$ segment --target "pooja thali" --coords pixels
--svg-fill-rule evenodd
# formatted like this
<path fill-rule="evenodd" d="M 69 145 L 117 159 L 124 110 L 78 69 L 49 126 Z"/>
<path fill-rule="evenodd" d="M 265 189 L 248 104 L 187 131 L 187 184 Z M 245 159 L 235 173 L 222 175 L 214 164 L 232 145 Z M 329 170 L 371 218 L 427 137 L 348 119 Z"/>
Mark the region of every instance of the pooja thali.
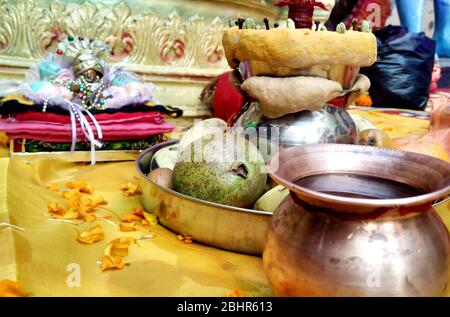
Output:
<path fill-rule="evenodd" d="M 153 157 L 158 150 L 176 144 L 178 140 L 172 140 L 151 147 L 141 153 L 136 161 L 136 167 L 141 177 L 140 182 L 143 194 L 141 200 L 145 209 L 157 216 L 162 225 L 180 234 L 192 236 L 193 240 L 224 249 L 243 253 L 259 255 L 263 252 L 267 233 L 272 213 L 223 205 L 191 197 L 161 186 L 150 180 L 147 176 L 152 170 L 151 162 Z"/>

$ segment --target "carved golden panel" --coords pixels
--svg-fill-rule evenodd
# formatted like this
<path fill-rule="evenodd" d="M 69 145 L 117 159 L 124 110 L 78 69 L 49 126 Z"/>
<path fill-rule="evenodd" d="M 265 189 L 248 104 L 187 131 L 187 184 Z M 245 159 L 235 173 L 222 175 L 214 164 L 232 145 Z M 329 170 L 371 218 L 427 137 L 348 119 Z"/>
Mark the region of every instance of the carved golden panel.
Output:
<path fill-rule="evenodd" d="M 230 1 L 223 0 L 207 1 L 198 0 L 130 1 L 78 1 L 0 0 L 0 77 L 21 80 L 26 69 L 33 63 L 44 56 L 47 51 L 54 51 L 57 41 L 70 34 L 102 39 L 112 47 L 114 54 L 109 62 L 124 64 L 126 68 L 139 73 L 147 80 L 153 81 L 157 88 L 156 96 L 161 102 L 183 107 L 187 116 L 205 115 L 207 111 L 199 102 L 198 97 L 202 87 L 208 80 L 226 70 L 227 66 L 221 41 L 223 32 L 228 25 L 228 19 L 246 15 L 261 19 L 265 16 L 276 18 L 277 11 L 269 7 L 264 0 Z"/>

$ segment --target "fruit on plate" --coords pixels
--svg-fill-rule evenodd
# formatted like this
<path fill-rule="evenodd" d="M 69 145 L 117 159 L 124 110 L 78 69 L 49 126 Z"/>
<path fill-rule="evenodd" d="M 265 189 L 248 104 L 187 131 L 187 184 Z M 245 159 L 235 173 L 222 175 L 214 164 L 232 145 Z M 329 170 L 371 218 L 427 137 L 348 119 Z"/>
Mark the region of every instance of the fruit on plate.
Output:
<path fill-rule="evenodd" d="M 377 129 L 366 129 L 366 130 L 359 132 L 357 137 L 356 140 L 356 144 L 363 145 L 373 146 L 385 148 L 392 148 L 392 142 L 388 134 L 385 132 L 381 130 Z"/>
<path fill-rule="evenodd" d="M 219 133 L 223 133 L 227 127 L 227 123 L 221 119 L 215 118 L 211 118 L 209 119 L 203 120 L 193 125 L 189 130 L 185 132 L 179 143 L 179 154 L 190 144 L 195 141 L 205 136 Z"/>
<path fill-rule="evenodd" d="M 373 125 L 373 123 L 365 118 L 361 116 L 356 114 L 350 113 L 350 115 L 354 122 L 356 126 L 358 132 L 361 132 L 367 129 L 376 129 L 375 125 Z"/>
<path fill-rule="evenodd" d="M 151 171 L 148 176 L 150 180 L 157 184 L 166 188 L 171 189 L 173 188 L 172 182 L 172 178 L 173 172 L 171 169 L 167 168 L 158 168 L 156 169 Z"/>
<path fill-rule="evenodd" d="M 278 185 L 265 193 L 264 195 L 260 197 L 254 205 L 253 209 L 268 212 L 274 212 L 285 198 L 289 195 L 289 190 L 281 185 Z"/>
<path fill-rule="evenodd" d="M 268 175 L 264 171 L 265 163 L 256 146 L 245 139 L 231 133 L 224 133 L 220 135 L 209 135 L 194 142 L 182 151 L 179 159 L 174 168 L 172 181 L 175 190 L 183 194 L 208 201 L 231 206 L 247 208 L 252 206 L 264 191 Z"/>
<path fill-rule="evenodd" d="M 179 147 L 178 143 L 168 147 L 165 147 L 157 151 L 153 157 L 151 163 L 151 167 L 152 169 L 163 168 L 167 168 L 173 170 L 174 167 L 179 155 Z"/>

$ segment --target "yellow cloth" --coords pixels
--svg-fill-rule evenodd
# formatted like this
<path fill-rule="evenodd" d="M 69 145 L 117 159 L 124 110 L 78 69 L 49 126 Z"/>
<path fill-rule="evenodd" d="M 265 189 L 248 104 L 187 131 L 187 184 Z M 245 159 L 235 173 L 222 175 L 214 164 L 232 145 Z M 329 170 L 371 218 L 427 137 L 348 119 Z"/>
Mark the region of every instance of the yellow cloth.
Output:
<path fill-rule="evenodd" d="M 6 278 L 17 280 L 25 290 L 35 296 L 224 296 L 238 289 L 248 296 L 270 296 L 272 293 L 267 283 L 260 258 L 225 251 L 197 244 L 186 244 L 178 240 L 176 235 L 160 226 L 154 228 L 155 238 L 140 241 L 138 246 L 131 246 L 129 254 L 123 261 L 131 264 L 120 271 L 101 272 L 97 261 L 101 260 L 106 244 L 116 238 L 122 236 L 140 237 L 149 231 L 125 233 L 108 223 L 100 221 L 78 227 L 70 224 L 48 220 L 47 206 L 51 201 L 66 202 L 58 194 L 45 188 L 48 183 L 62 185 L 71 180 L 82 180 L 88 183 L 109 202 L 107 207 L 122 215 L 129 213 L 139 202 L 139 197 L 123 197 L 120 190 L 121 185 L 128 182 L 136 182 L 136 173 L 133 162 L 99 164 L 95 166 L 68 163 L 57 160 L 40 160 L 28 165 L 17 159 L 2 158 L 0 162 L 0 222 L 9 222 L 26 229 L 26 232 L 0 228 L 0 280 Z M 428 126 L 428 121 L 369 111 L 354 110 L 352 111 L 370 120 L 380 128 L 384 128 L 393 137 L 425 133 Z M 92 245 L 82 245 L 76 241 L 77 229 L 81 231 L 87 230 L 97 223 L 102 225 L 106 239 Z M 72 262 L 80 266 L 80 287 L 68 287 L 67 280 L 71 274 L 67 269 Z M 450 202 L 438 207 L 438 211 L 450 227 Z"/>
<path fill-rule="evenodd" d="M 401 116 L 387 113 L 377 110 L 350 110 L 349 112 L 352 114 L 356 114 L 361 116 L 368 120 L 372 123 L 379 129 L 384 130 L 392 139 L 414 135 L 421 136 L 427 133 L 429 128 L 429 120 L 420 119 Z"/>
<path fill-rule="evenodd" d="M 8 157 L 9 153 L 8 142 L 8 138 L 7 138 L 5 133 L 0 131 L 0 158 L 4 157 Z"/>
<path fill-rule="evenodd" d="M 133 162 L 99 164 L 98 166 L 77 165 L 56 160 L 42 160 L 32 164 L 26 164 L 16 159 L 12 159 L 9 164 L 7 181 L 8 195 L 8 205 L 11 223 L 24 228 L 26 232 L 12 230 L 15 242 L 17 277 L 24 289 L 36 296 L 225 296 L 238 289 L 249 296 L 263 296 L 272 295 L 262 268 L 261 258 L 219 250 L 198 244 L 187 244 L 177 239 L 176 235 L 158 225 L 154 230 L 157 237 L 139 241 L 139 246 L 133 245 L 124 261 L 131 264 L 122 270 L 101 272 L 97 261 L 101 261 L 106 245 L 114 239 L 123 236 L 140 237 L 149 231 L 125 233 L 111 224 L 99 220 L 92 224 L 85 224 L 79 227 L 70 224 L 48 220 L 47 206 L 50 201 L 57 201 L 64 205 L 65 201 L 56 193 L 45 188 L 48 183 L 63 185 L 67 182 L 74 179 L 88 182 L 101 195 L 109 202 L 107 207 L 122 215 L 130 213 L 133 207 L 140 205 L 138 197 L 123 197 L 120 188 L 122 184 L 135 181 L 137 175 Z M 105 240 L 91 245 L 83 245 L 76 241 L 77 233 L 75 229 L 83 231 L 98 223 L 105 230 Z M 80 266 L 81 287 L 77 288 L 68 287 L 66 281 L 71 273 L 65 270 L 72 262 Z M 3 169 L 6 161 L 2 160 L 0 165 Z"/>

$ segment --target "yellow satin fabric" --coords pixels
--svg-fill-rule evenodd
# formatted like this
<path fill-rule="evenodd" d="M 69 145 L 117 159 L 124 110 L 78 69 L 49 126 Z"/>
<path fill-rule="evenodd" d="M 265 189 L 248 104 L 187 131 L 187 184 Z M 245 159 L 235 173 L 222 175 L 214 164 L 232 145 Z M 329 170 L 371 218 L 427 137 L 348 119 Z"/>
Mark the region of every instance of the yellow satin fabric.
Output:
<path fill-rule="evenodd" d="M 421 136 L 425 134 L 429 131 L 429 127 L 430 121 L 422 119 L 391 114 L 376 110 L 369 110 L 350 110 L 349 113 L 359 115 L 365 118 L 374 124 L 377 128 L 385 131 L 390 137 L 392 139 L 414 135 Z"/>
<path fill-rule="evenodd" d="M 24 228 L 26 232 L 9 229 L 0 229 L 0 280 L 8 278 L 19 282 L 25 290 L 35 296 L 225 296 L 237 288 L 248 296 L 272 296 L 263 270 L 261 258 L 229 252 L 197 244 L 188 245 L 178 240 L 175 234 L 158 225 L 153 230 L 155 238 L 140 241 L 138 245 L 131 246 L 129 254 L 123 261 L 131 264 L 120 271 L 101 272 L 97 261 L 101 260 L 106 245 L 113 239 L 123 236 L 140 237 L 149 231 L 125 233 L 109 223 L 98 221 L 93 224 L 85 224 L 79 227 L 69 224 L 48 220 L 47 206 L 51 201 L 66 202 L 57 194 L 45 188 L 47 183 L 62 185 L 71 180 L 82 180 L 92 185 L 97 194 L 101 194 L 108 202 L 107 207 L 122 215 L 130 212 L 132 208 L 139 205 L 139 197 L 123 197 L 120 190 L 121 185 L 128 182 L 136 182 L 136 173 L 133 162 L 107 163 L 94 166 L 70 163 L 57 160 L 41 160 L 28 165 L 17 159 L 2 158 L 0 162 L 0 222 L 8 222 Z M 365 111 L 354 111 L 374 122 L 379 128 L 386 128 L 391 137 L 425 133 L 428 126 L 428 121 Z M 75 240 L 77 235 L 76 229 L 83 231 L 98 223 L 102 225 L 105 232 L 105 240 L 91 245 L 82 245 Z M 67 280 L 72 273 L 66 270 L 72 262 L 80 267 L 80 287 L 69 287 Z M 437 207 L 446 224 L 450 225 L 450 202 Z"/>
<path fill-rule="evenodd" d="M 17 278 L 25 290 L 36 296 L 225 296 L 237 289 L 250 296 L 264 296 L 271 295 L 262 267 L 261 258 L 228 252 L 197 244 L 186 244 L 178 240 L 175 234 L 159 226 L 154 228 L 155 238 L 139 241 L 139 245 L 130 246 L 129 255 L 123 260 L 131 265 L 119 271 L 101 272 L 97 261 L 101 261 L 105 246 L 112 240 L 122 236 L 138 238 L 149 231 L 125 233 L 107 222 L 95 221 L 105 230 L 105 240 L 91 245 L 82 245 L 76 241 L 77 233 L 75 229 L 82 231 L 91 228 L 94 224 L 85 224 L 80 226 L 48 220 L 47 205 L 52 201 L 64 202 L 58 194 L 46 189 L 46 184 L 51 183 L 62 185 L 71 180 L 81 180 L 87 182 L 109 202 L 107 207 L 122 215 L 131 212 L 132 208 L 140 204 L 138 197 L 123 197 L 120 188 L 122 184 L 135 181 L 136 173 L 133 162 L 99 164 L 98 166 L 77 165 L 56 160 L 41 161 L 28 165 L 14 158 L 9 164 L 7 181 L 8 195 L 7 203 L 11 223 L 26 229 L 26 232 L 12 231 L 15 243 Z M 71 262 L 80 266 L 81 287 L 69 287 L 66 282 L 71 272 L 65 271 Z M 3 229 L 9 233 L 12 229 Z M 4 168 L 5 160 L 0 165 Z"/>

